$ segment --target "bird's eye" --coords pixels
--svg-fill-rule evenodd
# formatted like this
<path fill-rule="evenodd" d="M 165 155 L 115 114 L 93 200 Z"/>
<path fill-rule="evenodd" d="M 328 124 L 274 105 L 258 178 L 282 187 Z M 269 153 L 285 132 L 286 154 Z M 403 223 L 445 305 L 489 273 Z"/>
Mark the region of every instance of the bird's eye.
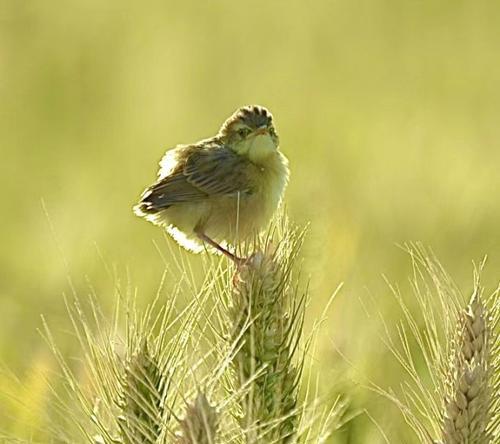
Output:
<path fill-rule="evenodd" d="M 238 131 L 239 136 L 243 138 L 247 136 L 249 134 L 250 130 L 247 128 L 240 128 Z"/>

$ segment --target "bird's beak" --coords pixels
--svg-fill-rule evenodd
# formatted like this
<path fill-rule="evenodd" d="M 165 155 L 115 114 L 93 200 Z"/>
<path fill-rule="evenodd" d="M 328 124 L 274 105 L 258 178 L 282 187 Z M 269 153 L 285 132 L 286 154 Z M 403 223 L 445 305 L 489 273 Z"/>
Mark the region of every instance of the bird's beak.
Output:
<path fill-rule="evenodd" d="M 258 128 L 257 128 L 254 133 L 255 136 L 262 135 L 264 135 L 268 133 L 268 130 L 266 126 L 262 126 Z"/>

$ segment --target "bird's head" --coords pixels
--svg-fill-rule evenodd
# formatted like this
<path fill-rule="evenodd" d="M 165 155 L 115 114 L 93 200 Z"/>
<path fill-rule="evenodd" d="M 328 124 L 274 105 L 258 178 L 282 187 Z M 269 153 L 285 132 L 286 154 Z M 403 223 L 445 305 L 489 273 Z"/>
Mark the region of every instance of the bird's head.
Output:
<path fill-rule="evenodd" d="M 252 161 L 257 162 L 264 160 L 276 151 L 279 145 L 279 139 L 273 124 L 273 119 L 271 114 L 266 108 L 256 105 L 251 105 L 240 108 L 228 118 L 219 131 L 219 135 L 229 147 L 239 154 L 248 156 Z"/>

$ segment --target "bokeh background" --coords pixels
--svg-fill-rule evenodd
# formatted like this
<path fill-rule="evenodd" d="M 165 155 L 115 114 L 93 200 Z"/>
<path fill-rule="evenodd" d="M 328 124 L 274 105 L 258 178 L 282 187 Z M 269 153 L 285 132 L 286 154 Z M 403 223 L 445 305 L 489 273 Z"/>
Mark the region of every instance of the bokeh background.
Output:
<path fill-rule="evenodd" d="M 68 276 L 79 294 L 86 294 L 92 286 L 105 306 L 113 284 L 108 267 L 128 278 L 146 302 L 156 290 L 164 265 L 155 243 L 168 252 L 168 242 L 157 228 L 133 216 L 130 208 L 144 187 L 154 179 L 158 160 L 167 148 L 213 135 L 226 117 L 239 105 L 262 103 L 273 111 L 284 151 L 291 161 L 292 177 L 285 201 L 293 222 L 311 224 L 304 251 L 304 267 L 311 280 L 310 323 L 319 315 L 335 287 L 345 282 L 320 336 L 322 387 L 326 391 L 343 391 L 335 383 L 339 374 L 351 383 L 352 408 L 362 412 L 335 434 L 333 443 L 383 442 L 375 424 L 362 410 L 366 408 L 393 442 L 413 442 L 408 427 L 388 402 L 363 389 L 354 375 L 361 373 L 386 386 L 398 386 L 403 380 L 401 370 L 376 338 L 380 325 L 364 311 L 362 300 L 369 293 L 390 324 L 399 319 L 382 274 L 405 288 L 411 269 L 407 255 L 396 245 L 416 239 L 431 247 L 466 294 L 471 289 L 472 261 L 489 255 L 484 281 L 492 287 L 500 274 L 500 123 L 500 3 L 496 1 L 373 0 L 347 1 L 181 1 L 1 0 L 0 5 L 0 254 L 0 362 L 7 370 L 0 372 L 0 401 L 0 428 L 19 436 L 36 437 L 43 425 L 48 389 L 44 379 L 57 371 L 49 350 L 38 332 L 43 313 L 68 351 L 73 348 L 65 332 L 69 326 L 62 295 L 69 291 Z M 337 354 L 339 349 L 355 363 L 356 371 Z M 10 384 L 12 373 L 21 382 L 19 390 Z M 195 268 L 202 258 L 194 256 L 190 260 Z"/>

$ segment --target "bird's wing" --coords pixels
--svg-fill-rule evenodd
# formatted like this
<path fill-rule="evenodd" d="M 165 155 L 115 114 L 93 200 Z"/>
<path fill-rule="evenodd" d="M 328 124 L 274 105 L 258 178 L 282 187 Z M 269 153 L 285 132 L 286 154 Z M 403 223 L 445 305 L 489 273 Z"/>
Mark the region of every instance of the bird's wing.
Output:
<path fill-rule="evenodd" d="M 140 205 L 143 212 L 154 212 L 160 209 L 169 207 L 174 204 L 200 201 L 212 196 L 247 194 L 251 192 L 248 179 L 248 167 L 254 167 L 246 159 L 241 157 L 225 146 L 211 146 L 204 148 L 199 146 L 184 147 L 177 157 L 178 162 L 169 175 L 165 176 L 146 190 L 141 199 Z"/>
<path fill-rule="evenodd" d="M 247 159 L 237 154 L 229 148 L 224 146 L 214 149 L 207 149 L 194 152 L 187 160 L 183 173 L 187 177 L 187 181 L 198 189 L 210 196 L 245 194 L 251 193 L 251 185 L 249 179 L 249 170 L 255 167 Z"/>

